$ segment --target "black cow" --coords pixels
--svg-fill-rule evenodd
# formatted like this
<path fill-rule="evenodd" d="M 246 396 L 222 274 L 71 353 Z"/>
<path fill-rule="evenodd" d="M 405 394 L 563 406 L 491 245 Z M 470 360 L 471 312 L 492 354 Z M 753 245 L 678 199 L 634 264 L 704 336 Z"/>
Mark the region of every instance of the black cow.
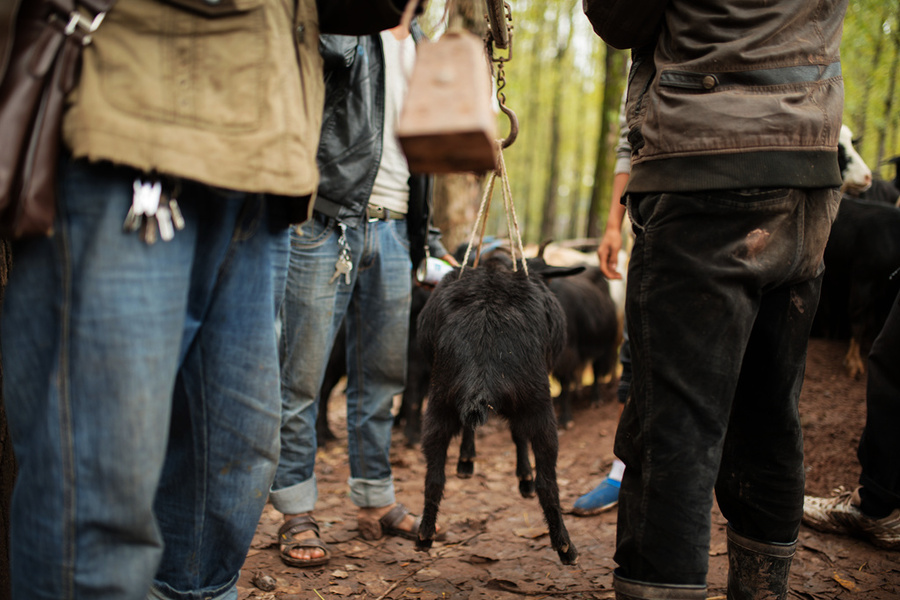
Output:
<path fill-rule="evenodd" d="M 813 334 L 838 339 L 850 338 L 850 346 L 844 362 L 850 377 L 858 377 L 865 371 L 862 358 L 883 325 L 891 304 L 900 286 L 900 278 L 891 276 L 900 268 L 900 209 L 883 203 L 844 196 L 825 249 L 825 270 L 819 307 L 813 326 Z"/>
<path fill-rule="evenodd" d="M 896 206 L 900 197 L 900 188 L 899 190 L 893 182 L 876 177 L 872 179 L 870 186 L 866 189 L 857 193 L 852 194 L 848 192 L 845 195 L 859 199 L 868 200 Z"/>

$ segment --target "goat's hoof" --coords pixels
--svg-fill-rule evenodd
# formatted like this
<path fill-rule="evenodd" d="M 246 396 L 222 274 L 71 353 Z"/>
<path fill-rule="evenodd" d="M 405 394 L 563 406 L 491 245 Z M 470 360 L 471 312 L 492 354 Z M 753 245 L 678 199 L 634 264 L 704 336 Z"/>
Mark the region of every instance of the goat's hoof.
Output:
<path fill-rule="evenodd" d="M 465 479 L 471 478 L 474 473 L 474 460 L 466 460 L 460 459 L 457 465 L 457 469 L 456 473 L 458 478 Z"/>
<path fill-rule="evenodd" d="M 431 548 L 433 543 L 433 539 L 425 539 L 417 538 L 415 544 L 417 552 L 418 551 L 424 552 L 428 552 Z"/>
<path fill-rule="evenodd" d="M 535 488 L 535 484 L 533 479 L 528 479 L 524 480 L 519 480 L 519 492 L 523 498 L 530 498 L 534 497 L 536 493 Z"/>
<path fill-rule="evenodd" d="M 578 550 L 570 543 L 562 549 L 557 550 L 559 557 L 563 565 L 576 565 L 578 557 Z"/>

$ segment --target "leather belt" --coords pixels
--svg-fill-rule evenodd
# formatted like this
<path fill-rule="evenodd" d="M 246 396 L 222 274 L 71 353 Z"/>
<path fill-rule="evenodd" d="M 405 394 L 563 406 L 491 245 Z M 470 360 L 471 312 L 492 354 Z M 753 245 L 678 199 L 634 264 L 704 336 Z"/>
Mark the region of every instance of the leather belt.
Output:
<path fill-rule="evenodd" d="M 367 216 L 369 220 L 374 220 L 405 219 L 407 214 L 392 211 L 386 208 L 369 204 L 367 207 Z"/>

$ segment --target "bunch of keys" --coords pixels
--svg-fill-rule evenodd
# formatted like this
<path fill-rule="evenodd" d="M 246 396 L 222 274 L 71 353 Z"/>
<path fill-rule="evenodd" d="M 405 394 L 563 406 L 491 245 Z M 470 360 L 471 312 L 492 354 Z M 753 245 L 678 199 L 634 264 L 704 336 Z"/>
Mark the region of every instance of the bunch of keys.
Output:
<path fill-rule="evenodd" d="M 175 198 L 163 193 L 162 184 L 159 180 L 145 182 L 138 178 L 133 183 L 134 194 L 132 204 L 126 216 L 123 226 L 124 231 L 129 232 L 140 231 L 141 238 L 150 246 L 157 241 L 157 230 L 162 241 L 170 241 L 174 236 L 175 229 L 182 230 L 185 224 L 180 208 Z"/>
<path fill-rule="evenodd" d="M 349 285 L 351 281 L 350 273 L 353 266 L 349 245 L 345 237 L 346 227 L 342 222 L 339 226 L 341 231 L 338 241 L 340 248 L 339 256 L 335 266 L 335 272 L 329 282 L 332 285 L 339 277 L 344 276 L 345 284 Z"/>

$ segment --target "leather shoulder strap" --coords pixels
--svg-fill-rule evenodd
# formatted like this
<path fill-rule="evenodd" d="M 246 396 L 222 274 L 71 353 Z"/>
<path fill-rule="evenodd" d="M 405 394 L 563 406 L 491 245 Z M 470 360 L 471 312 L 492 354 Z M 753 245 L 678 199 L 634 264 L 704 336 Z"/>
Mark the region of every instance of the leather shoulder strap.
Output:
<path fill-rule="evenodd" d="M 97 13 L 102 12 L 108 12 L 115 3 L 116 0 L 76 0 L 78 4 L 82 5 L 92 11 Z"/>

